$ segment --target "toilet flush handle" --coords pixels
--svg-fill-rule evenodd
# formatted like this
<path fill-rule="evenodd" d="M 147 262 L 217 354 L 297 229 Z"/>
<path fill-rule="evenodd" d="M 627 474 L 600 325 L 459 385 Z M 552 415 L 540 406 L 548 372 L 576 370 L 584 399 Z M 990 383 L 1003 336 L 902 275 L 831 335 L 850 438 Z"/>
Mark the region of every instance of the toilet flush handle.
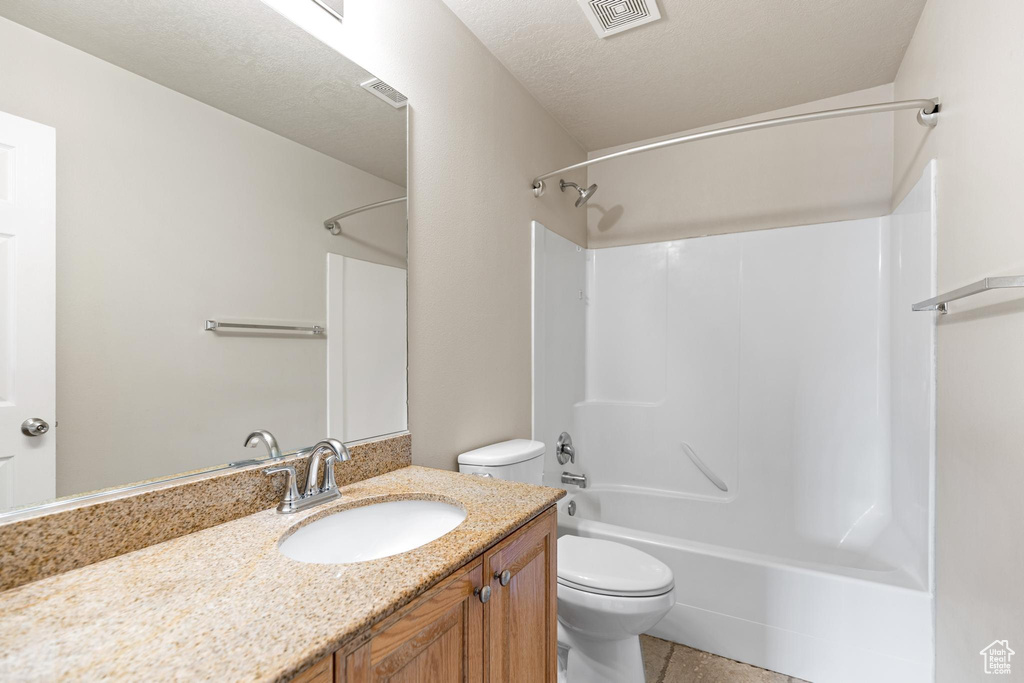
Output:
<path fill-rule="evenodd" d="M 508 585 L 511 579 L 511 575 L 509 570 L 502 571 L 494 571 L 494 578 L 499 580 L 500 585 L 504 587 Z"/>

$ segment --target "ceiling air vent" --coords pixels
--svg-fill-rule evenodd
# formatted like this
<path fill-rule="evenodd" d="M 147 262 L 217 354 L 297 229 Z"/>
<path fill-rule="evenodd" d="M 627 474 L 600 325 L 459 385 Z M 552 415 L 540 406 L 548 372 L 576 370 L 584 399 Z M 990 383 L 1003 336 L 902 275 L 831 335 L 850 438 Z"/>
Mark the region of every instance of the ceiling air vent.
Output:
<path fill-rule="evenodd" d="M 378 78 L 374 78 L 360 84 L 364 88 L 389 104 L 396 108 L 401 108 L 406 106 L 408 98 L 392 87 Z"/>
<path fill-rule="evenodd" d="M 577 0 L 598 36 L 603 38 L 658 20 L 661 16 L 656 0 Z"/>

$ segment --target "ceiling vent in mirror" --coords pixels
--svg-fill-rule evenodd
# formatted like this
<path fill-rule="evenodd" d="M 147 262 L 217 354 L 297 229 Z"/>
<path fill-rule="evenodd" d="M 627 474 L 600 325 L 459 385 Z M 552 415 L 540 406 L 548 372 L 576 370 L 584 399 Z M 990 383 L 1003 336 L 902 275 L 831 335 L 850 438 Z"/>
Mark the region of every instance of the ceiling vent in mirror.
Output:
<path fill-rule="evenodd" d="M 344 0 L 311 0 L 339 21 L 343 21 L 344 7 Z"/>
<path fill-rule="evenodd" d="M 656 0 L 577 0 L 598 36 L 604 38 L 657 20 L 661 18 L 660 12 Z"/>
<path fill-rule="evenodd" d="M 406 106 L 408 98 L 404 95 L 389 85 L 378 78 L 374 78 L 360 84 L 364 88 L 389 104 L 396 108 L 401 108 Z"/>

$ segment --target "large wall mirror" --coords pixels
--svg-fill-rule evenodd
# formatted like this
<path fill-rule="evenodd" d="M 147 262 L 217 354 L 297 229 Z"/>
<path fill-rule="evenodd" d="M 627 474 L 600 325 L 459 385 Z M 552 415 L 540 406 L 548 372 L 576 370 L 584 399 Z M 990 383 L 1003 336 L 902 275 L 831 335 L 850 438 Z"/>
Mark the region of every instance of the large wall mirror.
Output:
<path fill-rule="evenodd" d="M 0 511 L 267 456 L 242 445 L 256 428 L 274 432 L 283 452 L 300 450 L 329 435 L 349 442 L 406 430 L 406 110 L 400 97 L 365 71 L 256 0 L 167 2 L 163 0 L 1 0 L 0 5 Z"/>

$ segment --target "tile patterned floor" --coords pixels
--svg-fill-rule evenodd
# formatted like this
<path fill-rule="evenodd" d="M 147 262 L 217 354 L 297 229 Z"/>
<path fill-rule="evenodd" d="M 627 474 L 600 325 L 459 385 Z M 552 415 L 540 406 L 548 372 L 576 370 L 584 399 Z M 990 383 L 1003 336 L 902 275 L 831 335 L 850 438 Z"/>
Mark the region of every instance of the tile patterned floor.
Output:
<path fill-rule="evenodd" d="M 807 683 L 799 679 L 769 671 L 664 640 L 642 635 L 641 642 L 647 683 Z"/>

